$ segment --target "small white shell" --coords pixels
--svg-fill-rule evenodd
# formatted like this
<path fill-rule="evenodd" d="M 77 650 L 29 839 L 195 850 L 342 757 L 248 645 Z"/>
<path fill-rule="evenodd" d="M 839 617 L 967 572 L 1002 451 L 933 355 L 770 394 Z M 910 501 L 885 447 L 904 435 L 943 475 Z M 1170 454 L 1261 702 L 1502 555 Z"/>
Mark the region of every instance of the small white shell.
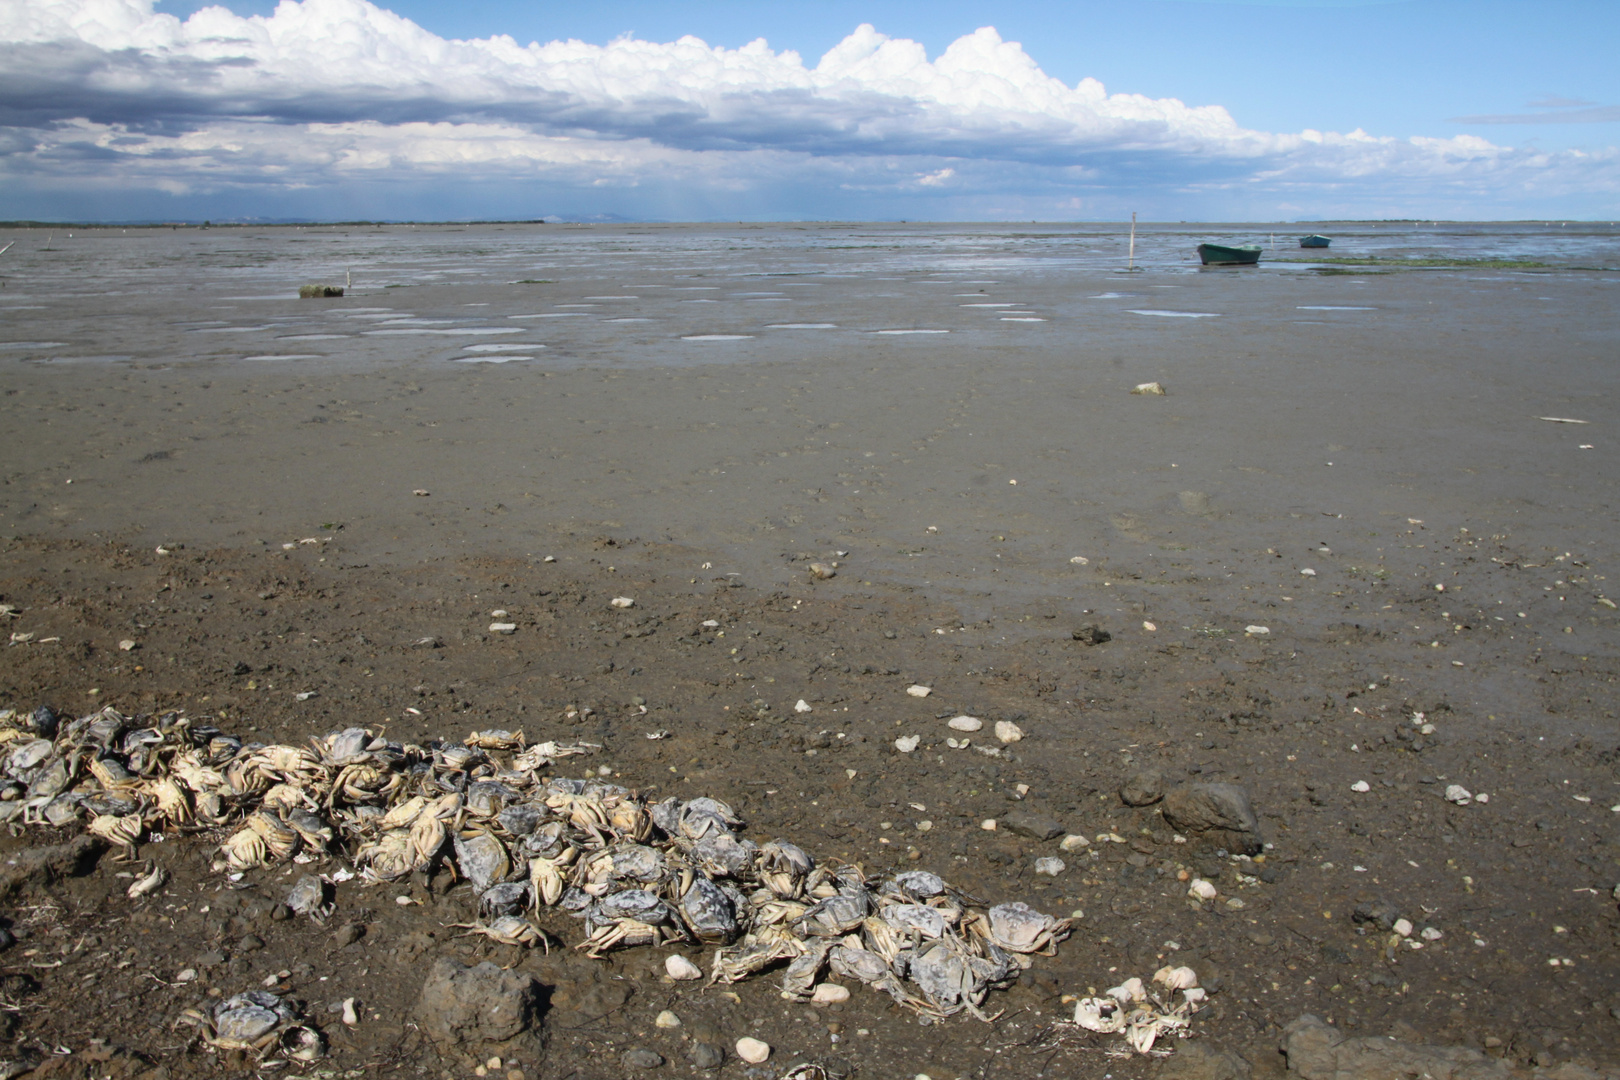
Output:
<path fill-rule="evenodd" d="M 735 1049 L 739 1058 L 751 1064 L 761 1064 L 767 1060 L 771 1052 L 771 1047 L 763 1041 L 749 1037 L 745 1037 L 738 1040 L 735 1045 Z"/>
<path fill-rule="evenodd" d="M 1193 988 L 1197 986 L 1197 977 L 1195 972 L 1192 968 L 1184 966 L 1173 967 L 1167 966 L 1155 973 L 1153 981 L 1164 985 L 1172 991 Z"/>
<path fill-rule="evenodd" d="M 1122 1003 L 1142 1000 L 1146 997 L 1144 984 L 1140 978 L 1133 977 L 1118 986 L 1111 988 L 1105 992 L 1111 998 Z"/>
<path fill-rule="evenodd" d="M 683 956 L 677 955 L 670 955 L 666 960 L 664 965 L 666 973 L 670 978 L 679 981 L 690 981 L 702 978 L 703 973 L 699 967 Z"/>
<path fill-rule="evenodd" d="M 1083 998 L 1076 1003 L 1075 1024 L 1088 1030 L 1101 1033 L 1114 1033 L 1123 1029 L 1125 1021 L 1125 1013 L 1116 1002 L 1105 998 Z"/>
<path fill-rule="evenodd" d="M 994 729 L 997 739 L 1003 743 L 1014 743 L 1023 739 L 1025 733 L 1017 724 L 1005 720 L 996 722 Z"/>
<path fill-rule="evenodd" d="M 954 730 L 964 732 L 977 732 L 984 726 L 982 720 L 971 716 L 961 715 L 948 720 L 948 726 Z"/>

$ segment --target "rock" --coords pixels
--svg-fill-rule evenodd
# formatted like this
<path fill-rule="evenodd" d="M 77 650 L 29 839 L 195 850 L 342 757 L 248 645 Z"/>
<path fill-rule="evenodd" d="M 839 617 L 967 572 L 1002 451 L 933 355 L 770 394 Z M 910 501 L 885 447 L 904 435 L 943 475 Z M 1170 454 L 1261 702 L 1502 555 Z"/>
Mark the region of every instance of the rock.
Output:
<path fill-rule="evenodd" d="M 1509 1080 L 1519 1074 L 1509 1065 L 1470 1048 L 1436 1046 L 1400 1041 L 1386 1037 L 1348 1037 L 1313 1015 L 1304 1014 L 1284 1028 L 1283 1048 L 1290 1073 L 1308 1080 L 1407 1080 L 1411 1077 L 1427 1077 L 1433 1080 Z"/>
<path fill-rule="evenodd" d="M 962 732 L 976 732 L 983 728 L 983 721 L 971 716 L 961 715 L 948 720 L 948 727 L 954 730 Z"/>
<path fill-rule="evenodd" d="M 1136 385 L 1131 392 L 1133 395 L 1156 396 L 1164 396 L 1167 392 L 1157 380 Z"/>
<path fill-rule="evenodd" d="M 1035 860 L 1034 869 L 1037 874 L 1055 877 L 1059 875 L 1066 869 L 1066 865 L 1061 859 L 1054 857 L 1043 857 Z"/>
<path fill-rule="evenodd" d="M 718 1045 L 708 1042 L 695 1042 L 687 1053 L 688 1060 L 698 1068 L 707 1070 L 719 1068 L 725 1061 L 725 1053 Z"/>
<path fill-rule="evenodd" d="M 815 987 L 811 1000 L 813 1004 L 822 1005 L 840 1004 L 847 1001 L 852 997 L 848 988 L 834 983 L 821 983 Z"/>
<path fill-rule="evenodd" d="M 994 727 L 995 734 L 999 741 L 1006 744 L 1014 743 L 1022 740 L 1025 735 L 1024 731 L 1015 723 L 1003 720 L 997 721 Z"/>
<path fill-rule="evenodd" d="M 767 1060 L 771 1052 L 771 1047 L 763 1041 L 749 1037 L 745 1037 L 738 1040 L 735 1047 L 736 1052 L 741 1059 L 751 1064 L 760 1064 Z"/>
<path fill-rule="evenodd" d="M 684 956 L 676 955 L 671 955 L 665 959 L 665 971 L 669 977 L 678 981 L 690 981 L 702 978 L 702 971 L 698 966 Z"/>
<path fill-rule="evenodd" d="M 1043 842 L 1064 834 L 1065 830 L 1061 823 L 1047 816 L 1023 810 L 1014 810 L 1004 815 L 1000 820 L 1001 827 L 1015 834 Z"/>
<path fill-rule="evenodd" d="M 1394 903 L 1381 898 L 1376 900 L 1363 902 L 1354 907 L 1351 915 L 1352 921 L 1357 924 L 1371 924 L 1384 931 L 1390 931 L 1401 918 L 1401 911 Z"/>
<path fill-rule="evenodd" d="M 1094 624 L 1088 624 L 1072 632 L 1072 638 L 1088 646 L 1099 645 L 1110 641 L 1112 636 L 1109 632 Z"/>
<path fill-rule="evenodd" d="M 341 948 L 346 947 L 360 940 L 365 935 L 365 926 L 355 923 L 346 923 L 335 932 L 332 939 L 335 945 Z"/>
<path fill-rule="evenodd" d="M 25 849 L 11 856 L 0 876 L 0 901 L 6 900 L 28 887 L 48 885 L 64 878 L 89 873 L 107 846 L 100 838 L 82 833 L 69 842 Z"/>
<path fill-rule="evenodd" d="M 656 1052 L 645 1048 L 634 1048 L 624 1052 L 620 1059 L 622 1064 L 629 1068 L 644 1069 L 653 1069 L 658 1068 L 664 1064 L 664 1058 Z"/>
<path fill-rule="evenodd" d="M 518 1040 L 529 1045 L 518 1048 L 534 1054 L 540 1049 L 540 985 L 534 976 L 503 970 L 488 961 L 471 968 L 445 956 L 435 960 L 424 984 L 414 1013 L 422 1030 L 442 1047 L 463 1046 L 470 1052 L 478 1055 L 490 1044 L 504 1044 Z"/>
<path fill-rule="evenodd" d="M 620 596 L 613 598 L 610 602 L 611 606 L 618 609 L 628 609 L 634 606 L 635 602 L 634 598 Z"/>
<path fill-rule="evenodd" d="M 1234 1052 L 1217 1048 L 1204 1041 L 1187 1040 L 1176 1043 L 1177 1051 L 1158 1072 L 1158 1080 L 1248 1080 L 1252 1071 L 1249 1062 Z"/>
<path fill-rule="evenodd" d="M 827 580 L 836 576 L 837 570 L 832 566 L 818 562 L 809 563 L 808 569 L 813 578 L 820 580 Z"/>
<path fill-rule="evenodd" d="M 1163 814 L 1167 822 L 1179 832 L 1200 837 L 1207 843 L 1237 853 L 1252 855 L 1260 854 L 1264 849 L 1257 819 L 1245 791 L 1236 785 L 1220 783 L 1200 783 L 1180 786 L 1170 791 L 1164 798 Z"/>
<path fill-rule="evenodd" d="M 299 287 L 299 298 L 339 298 L 344 296 L 345 291 L 343 287 L 320 284 L 306 284 Z"/>
<path fill-rule="evenodd" d="M 903 736 L 895 740 L 894 745 L 896 749 L 902 753 L 910 753 L 916 750 L 920 742 L 920 737 L 916 736 Z"/>
<path fill-rule="evenodd" d="M 907 688 L 906 693 L 910 696 L 921 698 L 926 698 L 931 692 L 931 687 L 919 684 L 914 684 Z"/>
<path fill-rule="evenodd" d="M 662 1029 L 671 1029 L 681 1027 L 681 1022 L 677 1015 L 672 1011 L 666 1009 L 660 1012 L 655 1019 L 655 1026 Z"/>
<path fill-rule="evenodd" d="M 1081 834 L 1069 834 L 1060 842 L 1060 848 L 1066 852 L 1080 851 L 1090 846 L 1091 842 L 1088 838 Z"/>
<path fill-rule="evenodd" d="M 1129 775 L 1119 787 L 1119 796 L 1126 805 L 1135 807 L 1151 805 L 1164 799 L 1164 783 L 1162 773 L 1155 769 L 1140 769 Z"/>

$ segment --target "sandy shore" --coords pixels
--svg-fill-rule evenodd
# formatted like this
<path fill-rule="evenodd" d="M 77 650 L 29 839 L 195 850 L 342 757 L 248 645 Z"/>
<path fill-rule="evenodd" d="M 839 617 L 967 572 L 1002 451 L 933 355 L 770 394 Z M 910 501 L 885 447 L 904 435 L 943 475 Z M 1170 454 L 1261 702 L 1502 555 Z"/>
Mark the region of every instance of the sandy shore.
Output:
<path fill-rule="evenodd" d="M 201 840 L 141 854 L 174 861 L 161 936 L 131 912 L 113 863 L 29 894 L 9 917 L 63 967 L 26 971 L 20 947 L 0 959 L 33 981 L 14 1037 L 80 1049 L 74 1014 L 134 1002 L 142 1019 L 110 1021 L 104 1037 L 180 1074 L 230 1062 L 177 1046 L 165 1022 L 213 988 L 230 995 L 295 965 L 312 1011 L 357 994 L 377 1019 L 333 1037 L 344 1068 L 375 1061 L 464 1076 L 472 1061 L 424 1043 L 410 1024 L 424 956 L 482 954 L 533 972 L 553 990 L 549 1048 L 528 1075 L 617 1076 L 620 1050 L 650 1046 L 684 1074 L 691 1044 L 756 1034 L 794 1056 L 862 1062 L 870 1075 L 1144 1074 L 1155 1066 L 1103 1057 L 1104 1040 L 1053 1027 L 1068 995 L 1185 960 L 1219 988 L 1194 1032 L 1278 1075 L 1280 1026 L 1309 1011 L 1353 1034 L 1403 1033 L 1526 1062 L 1613 1061 L 1620 1004 L 1614 890 L 1620 873 L 1615 611 L 1607 596 L 1616 555 L 1616 274 L 1463 270 L 1363 275 L 1115 270 L 981 253 L 875 256 L 818 233 L 792 254 L 755 253 L 746 276 L 661 247 L 642 258 L 628 229 L 622 256 L 540 282 L 364 286 L 337 300 L 227 299 L 228 291 L 44 296 L 7 281 L 5 338 L 43 344 L 0 353 L 2 599 L 19 609 L 0 679 L 0 706 L 186 711 L 290 742 L 356 723 L 412 740 L 521 725 L 532 739 L 591 736 L 626 785 L 734 800 L 754 834 L 881 867 L 923 866 L 980 895 L 1080 916 L 1074 937 L 1003 996 L 1007 1019 L 926 1027 L 865 991 L 835 1012 L 787 1005 L 763 976 L 728 998 L 660 983 L 650 949 L 597 962 L 451 938 L 476 901 L 444 875 L 397 890 L 343 892 L 332 927 L 269 919 L 282 871 L 260 873 L 234 917 L 200 910 L 219 883 Z M 1144 766 L 1177 783 L 1232 781 L 1249 791 L 1270 844 L 1267 877 L 1171 839 L 1155 808 L 1123 807 L 1118 784 Z M 978 828 L 1011 810 L 1034 810 L 1100 842 L 1049 881 L 1031 867 L 1058 844 Z M 1029 734 L 1001 760 L 947 748 L 945 718 L 1015 719 Z M 1356 904 L 1382 898 L 1443 936 L 1414 951 L 1351 922 Z M 1190 908 L 1180 870 L 1221 880 L 1221 902 Z M 203 979 L 180 989 L 141 980 L 205 962 Z M 1460 807 L 1441 797 L 1452 782 L 1491 799 Z M 519 623 L 510 638 L 486 633 L 494 608 Z M 338 923 L 366 930 L 344 949 L 329 942 Z M 650 1024 L 667 1007 L 687 1022 L 673 1034 Z M 428 908 L 398 908 L 383 892 L 414 893 Z M 1074 638 L 1088 624 L 1113 635 L 1098 646 Z M 832 580 L 813 580 L 808 562 L 839 563 Z M 126 951 L 130 968 L 81 978 Z M 1166 397 L 1129 393 L 1155 379 Z"/>

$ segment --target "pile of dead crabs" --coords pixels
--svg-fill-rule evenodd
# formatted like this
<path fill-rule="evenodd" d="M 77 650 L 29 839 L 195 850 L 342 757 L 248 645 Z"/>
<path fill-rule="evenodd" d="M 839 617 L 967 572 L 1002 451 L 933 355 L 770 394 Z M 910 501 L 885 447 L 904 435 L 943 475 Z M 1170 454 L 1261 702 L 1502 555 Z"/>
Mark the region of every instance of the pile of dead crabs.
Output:
<path fill-rule="evenodd" d="M 154 832 L 205 835 L 218 842 L 217 869 L 230 874 L 285 861 L 349 860 L 361 882 L 384 884 L 444 864 L 479 891 L 479 920 L 466 928 L 516 946 L 550 943 L 528 913 L 553 906 L 584 920 L 584 939 L 575 946 L 595 958 L 614 948 L 681 942 L 714 946 L 710 982 L 730 983 L 779 965 L 783 995 L 808 999 L 826 973 L 868 984 L 919 1015 L 939 1019 L 964 1011 L 988 1021 L 981 1007 L 989 990 L 1008 985 L 1041 953 L 1053 955 L 1071 925 L 1015 902 L 986 907 L 925 870 L 874 880 L 850 863 L 820 863 L 785 839 L 758 844 L 737 834 L 744 824 L 725 802 L 707 797 L 653 801 L 611 782 L 540 775 L 556 761 L 599 751 L 594 744 L 527 743 L 521 732 L 478 731 L 459 743 L 399 744 L 358 726 L 295 746 L 249 742 L 176 712 L 136 720 L 109 708 L 75 720 L 48 710 L 0 712 L 0 822 L 83 827 L 131 855 Z M 288 899 L 297 911 L 318 915 L 329 909 L 332 877 L 308 875 Z M 155 869 L 130 889 L 156 888 L 162 871 Z"/>

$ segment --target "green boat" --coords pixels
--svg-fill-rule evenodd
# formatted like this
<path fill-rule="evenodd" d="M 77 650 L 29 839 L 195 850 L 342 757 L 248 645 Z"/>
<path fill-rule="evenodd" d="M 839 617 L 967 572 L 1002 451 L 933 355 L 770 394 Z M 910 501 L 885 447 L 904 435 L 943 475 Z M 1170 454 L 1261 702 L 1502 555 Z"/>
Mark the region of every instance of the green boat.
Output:
<path fill-rule="evenodd" d="M 1299 242 L 1300 248 L 1328 248 L 1331 242 L 1331 238 L 1314 234 L 1313 235 L 1302 237 Z"/>
<path fill-rule="evenodd" d="M 1205 243 L 1198 245 L 1197 250 L 1204 266 L 1258 265 L 1263 248 L 1257 245 L 1229 246 Z"/>

